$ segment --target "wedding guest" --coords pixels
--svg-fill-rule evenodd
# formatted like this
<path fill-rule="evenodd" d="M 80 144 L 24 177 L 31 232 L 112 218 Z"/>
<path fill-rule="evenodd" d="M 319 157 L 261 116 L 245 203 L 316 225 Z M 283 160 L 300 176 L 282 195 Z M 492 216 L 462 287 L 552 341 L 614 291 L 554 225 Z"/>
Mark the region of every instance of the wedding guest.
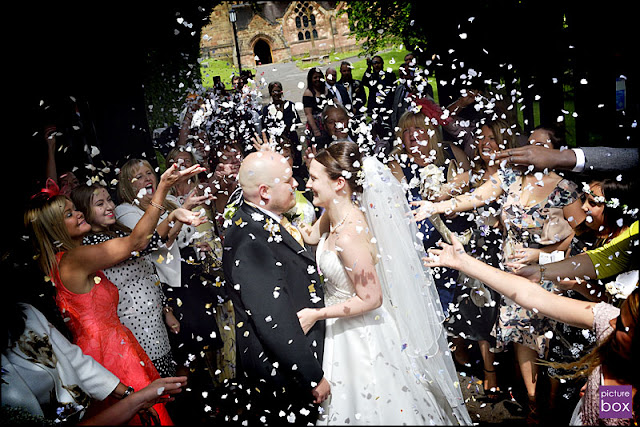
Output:
<path fill-rule="evenodd" d="M 425 265 L 432 267 L 439 266 L 447 266 L 461 271 L 480 280 L 523 307 L 537 311 L 558 321 L 573 325 L 579 328 L 593 330 L 598 340 L 598 347 L 578 361 L 565 364 L 554 364 L 554 366 L 573 371 L 571 375 L 588 378 L 585 393 L 576 407 L 569 425 L 629 425 L 638 421 L 639 398 L 636 392 L 640 382 L 637 371 L 633 366 L 638 347 L 638 339 L 635 330 L 639 316 L 640 289 L 636 288 L 626 298 L 620 309 L 604 302 L 597 303 L 576 300 L 557 295 L 524 278 L 493 268 L 466 254 L 462 245 L 453 237 L 453 245 L 442 243 L 442 249 L 430 249 L 428 257 L 423 258 Z M 632 385 L 632 419 L 600 418 L 600 386 Z"/>
<path fill-rule="evenodd" d="M 594 147 L 579 147 L 568 150 L 560 147 L 552 151 L 545 151 L 538 147 L 532 146 L 523 146 L 516 149 L 504 150 L 498 154 L 498 159 L 506 159 L 508 165 L 532 165 L 537 170 L 551 169 L 570 170 L 574 172 L 593 171 L 606 172 L 629 171 L 638 166 L 638 148 Z"/>
<path fill-rule="evenodd" d="M 315 145 L 319 148 L 323 148 L 329 143 L 328 134 L 322 123 L 322 112 L 325 106 L 331 101 L 335 103 L 336 101 L 329 92 L 325 84 L 325 76 L 319 68 L 311 68 L 307 75 L 307 87 L 303 93 L 302 101 L 307 122 L 306 127 L 306 131 L 308 138 L 307 145 Z"/>
<path fill-rule="evenodd" d="M 178 171 L 176 167 L 169 168 L 163 175 L 150 203 L 153 208 L 148 211 L 128 236 L 114 239 L 95 245 L 82 245 L 82 240 L 91 228 L 69 199 L 61 195 L 56 187 L 44 189 L 31 199 L 31 204 L 25 213 L 25 225 L 30 232 L 37 249 L 41 268 L 56 286 L 56 302 L 74 336 L 74 341 L 81 349 L 125 382 L 136 389 L 141 389 L 160 376 L 151 361 L 133 335 L 120 321 L 117 315 L 118 290 L 101 271 L 125 260 L 135 251 L 141 251 L 146 247 L 159 219 L 162 204 L 171 186 L 180 177 L 203 171 L 197 166 L 184 171 Z M 172 423 L 164 407 L 156 405 L 156 409 L 163 423 Z M 183 222 L 197 224 L 199 220 L 194 214 L 179 218 Z"/>
<path fill-rule="evenodd" d="M 505 231 L 502 252 L 503 261 L 510 260 L 525 264 L 538 261 L 541 252 L 550 253 L 555 250 L 564 251 L 568 248 L 573 236 L 573 228 L 585 217 L 581 207 L 577 185 L 553 172 L 546 174 L 527 174 L 507 168 L 498 170 L 487 182 L 470 193 L 455 196 L 449 200 L 435 203 L 420 201 L 414 203 L 420 209 L 413 211 L 417 219 L 424 219 L 428 214 L 462 212 L 490 203 L 504 194 L 505 198 L 502 204 L 501 221 Z M 510 299 L 502 298 L 497 325 L 492 333 L 496 338 L 496 351 L 503 351 L 509 343 L 513 343 L 516 357 L 528 395 L 529 417 L 533 420 L 537 418 L 536 387 L 538 368 L 535 362 L 537 358 L 544 358 L 547 352 L 549 339 L 545 334 L 553 328 L 555 321 L 536 312 L 523 308 Z M 551 130 L 539 128 L 530 137 L 530 143 L 543 145 L 551 149 L 556 140 Z M 553 284 L 548 281 L 539 283 L 548 291 L 553 290 Z"/>
<path fill-rule="evenodd" d="M 48 320 L 42 313 L 30 304 L 20 303 L 12 299 L 5 302 L 1 317 L 8 338 L 2 347 L 2 380 L 1 393 L 3 409 L 14 408 L 19 415 L 25 410 L 39 426 L 63 422 L 84 425 L 114 425 L 125 424 L 138 414 L 146 419 L 160 421 L 153 405 L 173 401 L 172 395 L 180 392 L 182 386 L 186 385 L 186 377 L 159 378 L 140 390 L 133 392 L 112 373 L 101 365 L 92 357 L 84 354 L 81 348 L 67 340 Z M 104 401 L 103 410 L 95 409 L 92 400 Z M 17 424 L 24 420 L 17 417 L 13 420 Z"/>
<path fill-rule="evenodd" d="M 446 326 L 455 346 L 455 356 L 459 363 L 471 367 L 467 350 L 469 341 L 478 345 L 483 363 L 483 387 L 485 395 L 492 401 L 499 399 L 500 395 L 497 378 L 497 368 L 494 354 L 490 348 L 495 346 L 495 337 L 491 336 L 499 311 L 501 295 L 483 284 L 462 274 L 458 279 L 454 304 Z M 472 192 L 486 182 L 499 168 L 498 162 L 494 161 L 495 153 L 502 149 L 515 146 L 515 136 L 507 122 L 500 119 L 486 121 L 477 137 L 474 155 L 471 160 L 471 169 L 457 176 L 455 181 L 468 182 Z M 500 203 L 496 200 L 489 205 L 477 208 L 473 213 L 474 223 L 471 236 L 465 247 L 475 257 L 492 266 L 500 266 L 499 250 L 502 243 L 502 228 L 499 221 Z"/>
<path fill-rule="evenodd" d="M 324 109 L 322 115 L 323 125 L 331 139 L 331 143 L 341 140 L 349 140 L 353 141 L 351 134 L 352 134 L 350 124 L 352 120 L 347 110 L 343 106 L 335 104 L 337 105 L 327 105 Z"/>
<path fill-rule="evenodd" d="M 262 128 L 269 135 L 286 137 L 291 143 L 293 159 L 294 176 L 298 182 L 305 182 L 308 172 L 302 160 L 302 147 L 296 130 L 302 123 L 295 107 L 295 103 L 282 99 L 283 91 L 282 84 L 277 81 L 269 83 L 268 88 L 272 101 L 263 107 L 261 114 Z"/>
<path fill-rule="evenodd" d="M 622 206 L 634 206 L 634 195 L 630 184 L 607 179 L 601 181 L 592 181 L 589 185 L 585 182 L 581 199 L 583 203 L 582 208 L 586 214 L 586 219 L 575 229 L 576 235 L 572 240 L 568 256 L 575 256 L 587 250 L 600 247 L 608 243 L 627 229 L 633 220 L 631 216 L 623 214 Z M 558 369 L 553 364 L 575 362 L 592 351 L 596 343 L 596 337 L 591 333 L 586 333 L 584 329 L 558 322 L 554 327 L 552 336 L 550 340 L 547 360 L 550 364 L 544 367 L 548 373 L 546 378 L 549 382 L 548 403 L 544 405 L 548 419 L 563 420 L 570 421 L 571 410 L 578 401 L 580 388 L 584 385 L 584 379 L 570 379 L 561 381 L 558 377 L 566 375 L 566 371 Z M 607 292 L 602 282 L 595 280 L 581 280 L 579 284 L 575 280 L 570 287 L 568 281 L 563 281 L 560 288 L 562 296 L 585 301 L 616 303 L 613 296 Z M 582 293 L 577 291 L 578 286 L 584 289 Z"/>
<path fill-rule="evenodd" d="M 334 67 L 330 67 L 325 70 L 325 82 L 326 86 L 332 97 L 336 99 L 337 103 L 342 106 L 346 109 L 351 109 L 351 100 L 348 93 L 346 89 L 342 84 L 337 82 L 337 72 Z"/>
<path fill-rule="evenodd" d="M 179 358 L 179 372 L 189 373 L 193 379 L 190 384 L 196 385 L 199 380 L 194 378 L 193 372 L 211 376 L 211 381 L 216 381 L 217 357 L 222 345 L 220 334 L 212 306 L 217 306 L 219 293 L 215 284 L 221 280 L 215 278 L 221 267 L 222 243 L 215 229 L 213 207 L 213 200 L 208 199 L 209 205 L 205 202 L 190 209 L 207 219 L 196 228 L 192 240 L 180 247 L 181 263 L 181 286 L 173 288 L 171 297 L 173 310 L 181 323 L 180 332 L 173 338 L 175 351 Z M 178 182 L 171 188 L 180 206 L 185 206 L 191 196 L 205 196 L 210 194 L 210 188 L 200 183 L 197 177 L 187 180 Z M 176 148 L 166 157 L 169 165 L 176 163 L 180 170 L 190 167 L 195 160 L 192 153 Z M 197 355 L 192 361 L 191 355 Z"/>
<path fill-rule="evenodd" d="M 180 326 L 169 306 L 150 254 L 160 243 L 161 233 L 168 233 L 168 225 L 158 226 L 158 232 L 154 233 L 148 247 L 124 261 L 109 268 L 102 270 L 108 279 L 115 284 L 119 291 L 118 308 L 118 318 L 134 335 L 162 377 L 175 377 L 175 362 L 172 355 L 166 324 L 173 333 L 178 333 Z M 95 183 L 90 186 L 82 185 L 71 192 L 71 199 L 78 211 L 82 212 L 87 223 L 91 226 L 91 231 L 83 238 L 83 244 L 98 244 L 119 237 L 124 237 L 131 233 L 130 229 L 117 222 L 115 216 L 115 205 L 107 188 Z M 176 211 L 169 215 L 169 222 L 175 222 Z"/>
<path fill-rule="evenodd" d="M 159 209 L 151 204 L 152 199 L 157 190 L 158 180 L 153 168 L 148 161 L 139 159 L 130 159 L 121 167 L 117 187 L 117 193 L 120 203 L 115 207 L 116 220 L 132 230 L 148 209 L 163 210 L 158 222 L 168 223 L 168 213 L 181 206 L 174 196 L 169 195 L 163 199 Z M 161 281 L 170 287 L 179 287 L 181 283 L 181 275 L 180 251 L 179 246 L 187 244 L 195 232 L 194 228 L 189 226 L 183 227 L 183 223 L 177 222 L 170 230 L 165 243 L 153 253 L 152 258 Z M 210 199 L 210 195 L 198 196 L 194 195 L 182 204 L 183 209 L 190 210 Z M 178 168 L 178 163 L 170 168 Z M 198 168 L 200 172 L 205 168 Z"/>
<path fill-rule="evenodd" d="M 384 70 L 384 61 L 381 56 L 377 55 L 367 61 L 367 68 L 362 78 L 362 83 L 369 91 L 368 97 L 367 112 L 368 116 L 372 118 L 373 122 L 374 131 L 386 147 L 391 147 L 394 131 L 391 122 L 391 118 L 393 107 L 393 94 L 396 87 L 396 77 L 393 72 Z"/>
<path fill-rule="evenodd" d="M 338 83 L 342 84 L 347 90 L 348 95 L 351 100 L 351 105 L 349 110 L 353 113 L 355 117 L 360 117 L 364 115 L 366 111 L 366 93 L 361 81 L 353 78 L 352 72 L 353 66 L 347 61 L 343 61 L 340 66 L 340 79 Z"/>
<path fill-rule="evenodd" d="M 438 200 L 443 183 L 448 183 L 443 193 L 457 194 L 464 189 L 466 184 L 457 185 L 454 181 L 455 177 L 469 169 L 470 165 L 468 158 L 458 147 L 443 141 L 436 125 L 422 111 L 415 113 L 407 110 L 400 118 L 397 131 L 398 143 L 391 153 L 388 164 L 393 174 L 406 188 L 408 201 L 427 200 L 432 197 Z M 418 225 L 418 230 L 423 234 L 424 248 L 432 247 L 448 230 L 459 233 L 466 232 L 471 226 L 466 217 L 447 218 L 438 216 L 437 218 L 424 219 Z M 454 295 L 457 272 L 444 269 L 435 278 L 443 310 L 447 311 Z"/>

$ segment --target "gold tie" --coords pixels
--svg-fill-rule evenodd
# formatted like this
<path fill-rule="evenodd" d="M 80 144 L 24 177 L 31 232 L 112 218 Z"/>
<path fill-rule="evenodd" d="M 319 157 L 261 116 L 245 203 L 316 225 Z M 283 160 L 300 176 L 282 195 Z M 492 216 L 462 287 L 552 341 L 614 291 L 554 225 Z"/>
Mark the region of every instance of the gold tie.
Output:
<path fill-rule="evenodd" d="M 280 226 L 281 224 L 297 242 L 303 247 L 304 247 L 304 242 L 301 233 L 287 218 L 283 216 L 280 222 Z"/>

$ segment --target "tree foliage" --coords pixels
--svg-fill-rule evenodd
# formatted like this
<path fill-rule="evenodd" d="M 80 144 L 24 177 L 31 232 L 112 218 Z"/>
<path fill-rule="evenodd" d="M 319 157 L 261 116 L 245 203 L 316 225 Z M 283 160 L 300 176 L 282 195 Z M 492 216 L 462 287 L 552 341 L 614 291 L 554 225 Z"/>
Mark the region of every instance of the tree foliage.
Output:
<path fill-rule="evenodd" d="M 384 0 L 380 1 L 345 2 L 345 7 L 338 13 L 348 15 L 350 29 L 359 41 L 363 40 L 362 49 L 366 54 L 371 55 L 377 52 L 389 44 L 411 42 L 414 37 L 411 30 L 415 23 L 411 18 L 412 3 L 405 1 L 393 1 Z"/>

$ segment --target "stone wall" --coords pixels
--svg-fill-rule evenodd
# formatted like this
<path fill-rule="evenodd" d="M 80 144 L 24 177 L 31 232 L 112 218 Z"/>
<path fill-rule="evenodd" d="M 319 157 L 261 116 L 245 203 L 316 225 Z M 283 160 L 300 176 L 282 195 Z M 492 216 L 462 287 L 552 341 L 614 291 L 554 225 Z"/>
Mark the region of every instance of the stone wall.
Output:
<path fill-rule="evenodd" d="M 282 17 L 273 17 L 274 23 L 259 14 L 253 13 L 247 7 L 243 9 L 244 13 L 250 12 L 247 26 L 245 21 L 242 28 L 238 28 L 238 41 L 240 48 L 242 67 L 256 67 L 256 46 L 261 40 L 268 45 L 272 62 L 284 62 L 296 57 L 327 55 L 331 52 L 339 52 L 357 49 L 355 37 L 351 36 L 346 15 L 336 16 L 339 10 L 345 6 L 341 1 L 336 7 L 327 9 L 314 1 L 290 2 Z M 237 62 L 234 41 L 233 28 L 229 20 L 230 2 L 223 2 L 212 11 L 209 24 L 202 28 L 201 55 L 228 61 L 236 66 Z M 301 6 L 313 7 L 314 25 L 297 25 L 296 18 L 302 17 Z M 268 55 L 263 55 L 262 63 L 268 62 Z M 299 39 L 299 33 L 309 38 Z"/>

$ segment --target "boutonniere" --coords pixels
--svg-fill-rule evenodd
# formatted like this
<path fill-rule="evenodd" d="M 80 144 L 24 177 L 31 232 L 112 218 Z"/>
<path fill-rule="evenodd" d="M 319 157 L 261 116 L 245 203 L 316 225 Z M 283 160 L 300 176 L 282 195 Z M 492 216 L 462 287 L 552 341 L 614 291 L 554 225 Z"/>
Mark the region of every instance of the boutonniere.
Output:
<path fill-rule="evenodd" d="M 288 219 L 291 223 L 297 226 L 299 222 L 303 219 L 303 214 L 302 210 L 296 207 L 290 211 L 283 214 L 284 217 Z"/>
<path fill-rule="evenodd" d="M 243 194 L 242 190 L 239 186 L 229 197 L 229 203 L 225 207 L 223 214 L 224 221 L 223 226 L 225 229 L 232 225 L 232 219 L 235 215 L 238 209 L 243 203 Z"/>

